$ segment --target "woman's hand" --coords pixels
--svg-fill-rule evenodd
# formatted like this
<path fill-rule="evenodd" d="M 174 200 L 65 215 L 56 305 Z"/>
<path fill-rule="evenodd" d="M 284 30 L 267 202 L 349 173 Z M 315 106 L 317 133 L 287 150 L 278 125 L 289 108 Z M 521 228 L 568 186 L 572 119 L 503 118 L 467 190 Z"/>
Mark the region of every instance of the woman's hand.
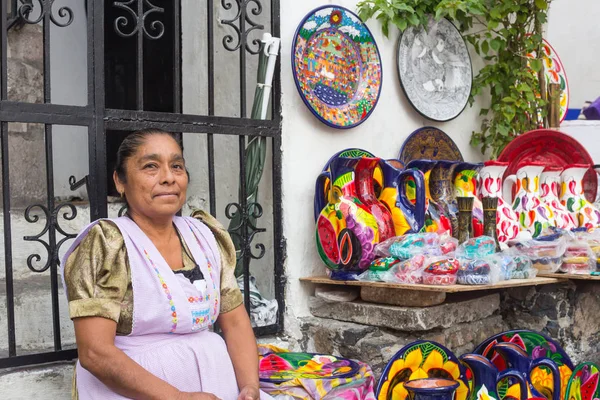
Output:
<path fill-rule="evenodd" d="M 216 396 L 210 393 L 198 392 L 180 392 L 179 395 L 176 400 L 221 400 Z"/>
<path fill-rule="evenodd" d="M 244 387 L 243 387 L 239 395 L 237 400 L 258 400 L 260 399 L 260 395 L 259 388 L 256 386 L 252 385 L 248 385 Z"/>

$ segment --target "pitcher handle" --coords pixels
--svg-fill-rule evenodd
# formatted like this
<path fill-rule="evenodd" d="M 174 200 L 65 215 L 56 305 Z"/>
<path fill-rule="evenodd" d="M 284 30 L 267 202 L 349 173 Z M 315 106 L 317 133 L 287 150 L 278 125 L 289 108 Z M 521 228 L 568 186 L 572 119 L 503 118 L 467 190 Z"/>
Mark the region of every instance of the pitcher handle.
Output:
<path fill-rule="evenodd" d="M 419 232 L 425 224 L 425 208 L 426 204 L 425 193 L 425 183 L 423 173 L 417 170 L 408 169 L 403 171 L 398 178 L 398 196 L 396 206 L 401 209 L 405 215 L 411 215 L 416 223 L 412 224 L 408 221 L 411 226 L 413 232 Z M 409 177 L 412 177 L 415 183 L 415 188 L 416 200 L 414 205 L 409 199 L 406 194 L 406 186 L 405 182 Z"/>
<path fill-rule="evenodd" d="M 314 218 L 316 222 L 320 213 L 324 209 L 328 202 L 325 196 L 323 188 L 325 184 L 325 180 L 329 179 L 331 185 L 331 177 L 330 172 L 326 171 L 322 171 L 318 176 L 316 180 L 315 188 L 314 203 Z"/>
<path fill-rule="evenodd" d="M 553 377 L 553 384 L 554 386 L 552 400 L 560 400 L 561 389 L 561 380 L 560 373 L 557 366 L 556 366 L 555 362 L 548 358 L 543 357 L 545 358 L 541 358 L 533 360 L 530 366 L 529 373 L 535 368 L 542 366 L 549 368 L 551 370 Z"/>
<path fill-rule="evenodd" d="M 514 200 L 512 194 L 512 189 L 513 185 L 515 185 L 517 180 L 515 175 L 510 175 L 504 179 L 502 186 L 502 196 L 504 201 L 512 208 L 512 205 Z"/>
<path fill-rule="evenodd" d="M 528 400 L 528 385 L 526 380 L 522 374 L 517 371 L 513 370 L 506 370 L 501 372 L 497 375 L 496 386 L 496 393 L 498 390 L 498 385 L 503 379 L 508 378 L 514 378 L 519 385 L 520 393 L 520 400 Z"/>

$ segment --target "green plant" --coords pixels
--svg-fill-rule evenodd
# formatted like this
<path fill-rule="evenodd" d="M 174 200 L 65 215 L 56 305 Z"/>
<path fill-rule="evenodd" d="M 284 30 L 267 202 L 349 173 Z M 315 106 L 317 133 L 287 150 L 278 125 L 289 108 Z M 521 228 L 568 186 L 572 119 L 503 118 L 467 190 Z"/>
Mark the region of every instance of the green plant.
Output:
<path fill-rule="evenodd" d="M 473 106 L 474 98 L 489 91 L 491 97 L 491 106 L 480 111 L 483 121 L 479 132 L 472 132 L 471 145 L 480 147 L 482 152 L 496 158 L 505 146 L 516 136 L 545 124 L 547 100 L 542 60 L 542 26 L 546 21 L 550 0 L 364 0 L 358 3 L 359 14 L 363 22 L 374 17 L 381 22 L 383 35 L 388 36 L 391 24 L 402 32 L 409 27 L 426 27 L 431 15 L 437 19 L 447 18 L 453 22 L 486 63 L 474 78 L 469 102 Z M 531 58 L 532 53 L 536 53 L 538 58 Z"/>

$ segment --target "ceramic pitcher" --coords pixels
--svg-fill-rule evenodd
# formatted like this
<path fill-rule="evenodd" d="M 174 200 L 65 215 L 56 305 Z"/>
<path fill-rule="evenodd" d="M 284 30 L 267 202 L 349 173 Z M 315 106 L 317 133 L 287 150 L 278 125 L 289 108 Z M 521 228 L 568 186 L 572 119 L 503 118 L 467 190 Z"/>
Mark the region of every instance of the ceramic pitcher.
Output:
<path fill-rule="evenodd" d="M 423 174 L 419 171 L 415 170 L 404 170 L 394 167 L 393 160 L 389 160 L 380 163 L 383 173 L 383 189 L 378 199 L 387 206 L 391 213 L 396 237 L 408 233 L 415 233 L 420 232 L 425 223 L 425 209 L 426 205 L 425 196 L 425 183 Z M 409 178 L 414 187 L 415 201 L 413 204 L 407 196 L 406 189 Z"/>
<path fill-rule="evenodd" d="M 539 187 L 540 177 L 545 167 L 545 164 L 531 162 L 519 168 L 516 175 L 512 175 L 506 178 L 504 184 L 505 187 L 504 196 L 510 196 L 511 190 L 511 184 L 516 184 L 516 194 L 512 200 L 512 207 L 519 217 L 519 223 L 521 230 L 526 230 L 530 232 L 535 239 L 545 228 L 554 225 L 554 215 L 549 207 L 541 201 L 540 196 Z"/>
<path fill-rule="evenodd" d="M 379 233 L 379 241 L 384 241 L 395 236 L 395 230 L 394 225 L 390 211 L 384 204 L 379 201 L 375 193 L 375 182 L 373 177 L 376 168 L 380 165 L 381 159 L 377 158 L 371 158 L 363 157 L 358 162 L 355 168 L 355 184 L 358 198 L 376 219 Z"/>
<path fill-rule="evenodd" d="M 600 190 L 597 190 L 596 195 L 596 197 L 594 201 L 594 206 L 598 209 L 600 210 Z M 597 178 L 597 182 L 599 183 L 600 186 L 600 165 L 594 165 L 593 167 L 596 173 Z"/>
<path fill-rule="evenodd" d="M 512 378 L 519 384 L 520 394 L 519 400 L 525 400 L 528 398 L 527 389 L 527 385 L 523 375 L 516 371 L 512 370 L 506 370 L 501 372 L 486 358 L 477 354 L 466 354 L 460 357 L 461 361 L 468 366 L 472 374 L 472 390 L 470 398 L 473 400 L 501 400 L 497 389 L 498 385 L 503 379 Z"/>
<path fill-rule="evenodd" d="M 316 225 L 316 238 L 318 253 L 328 268 L 334 271 L 353 272 L 360 272 L 367 269 L 374 256 L 374 245 L 379 242 L 379 235 L 377 221 L 368 208 L 358 199 L 354 179 L 354 169 L 360 158 L 342 158 L 332 160 L 330 166 L 330 172 L 323 172 L 322 175 L 327 173 L 330 184 L 328 203 L 319 214 Z"/>
<path fill-rule="evenodd" d="M 583 189 L 583 177 L 591 166 L 583 164 L 573 164 L 566 167 L 560 176 L 562 182 L 560 199 L 562 203 L 572 215 L 578 227 L 593 228 L 600 226 L 600 211 L 591 204 L 585 197 Z"/>
<path fill-rule="evenodd" d="M 554 218 L 555 226 L 559 228 L 569 230 L 577 228 L 577 223 L 565 206 L 561 204 L 559 197 L 559 192 L 561 184 L 561 173 L 563 169 L 562 167 L 546 167 L 544 171 L 541 175 L 541 200 L 551 209 L 554 214 Z"/>
<path fill-rule="evenodd" d="M 495 161 L 486 161 L 479 172 L 478 181 L 478 195 L 480 199 L 487 197 L 494 197 L 498 198 L 497 216 L 497 237 L 499 242 L 506 242 L 516 238 L 520 231 L 518 215 L 512 208 L 512 204 L 505 201 L 503 195 L 503 177 L 505 172 L 508 167 L 508 163 Z"/>
<path fill-rule="evenodd" d="M 453 181 L 454 171 L 458 163 L 454 161 L 439 160 L 431 172 L 429 186 L 432 199 L 443 209 L 445 215 L 450 219 L 453 235 L 457 238 L 458 230 L 458 208 L 457 199 L 454 188 Z"/>
<path fill-rule="evenodd" d="M 483 235 L 483 207 L 480 199 L 476 197 L 477 192 L 478 176 L 480 170 L 483 166 L 483 164 L 468 163 L 464 162 L 457 165 L 455 169 L 454 180 L 455 197 L 474 197 L 473 212 L 473 218 L 472 225 L 474 238 Z"/>

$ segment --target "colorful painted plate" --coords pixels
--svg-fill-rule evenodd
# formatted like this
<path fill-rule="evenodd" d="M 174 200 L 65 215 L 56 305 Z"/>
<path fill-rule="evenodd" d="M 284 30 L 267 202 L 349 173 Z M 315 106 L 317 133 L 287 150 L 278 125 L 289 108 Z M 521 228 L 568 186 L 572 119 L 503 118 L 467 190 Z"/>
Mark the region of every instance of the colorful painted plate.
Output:
<path fill-rule="evenodd" d="M 448 135 L 438 128 L 432 127 L 423 127 L 411 133 L 402 145 L 398 158 L 405 166 L 412 160 L 424 159 L 435 160 L 464 161 L 462 154 L 455 143 Z"/>
<path fill-rule="evenodd" d="M 328 355 L 308 353 L 284 352 L 274 352 L 260 356 L 259 365 L 259 377 L 262 382 L 280 383 L 292 380 L 297 378 L 308 379 L 325 379 L 348 378 L 354 376 L 359 372 L 360 366 L 355 362 L 349 359 Z"/>
<path fill-rule="evenodd" d="M 323 168 L 322 172 L 316 180 L 314 202 L 314 216 L 316 221 L 320 213 L 327 204 L 329 181 L 328 174 L 331 161 L 338 157 L 375 157 L 373 154 L 365 150 L 356 148 L 349 148 L 338 152 L 329 159 Z M 378 183 L 382 184 L 382 177 L 379 177 Z M 375 176 L 377 182 L 377 175 L 376 177 Z"/>
<path fill-rule="evenodd" d="M 406 400 L 408 394 L 404 386 L 404 382 L 415 379 L 432 377 L 449 379 L 458 381 L 460 385 L 456 392 L 455 400 L 466 400 L 468 396 L 468 382 L 465 376 L 465 369 L 454 354 L 438 343 L 430 341 L 416 341 L 406 346 L 395 354 L 385 368 L 377 386 L 376 397 L 380 400 L 392 399 L 399 400 Z"/>
<path fill-rule="evenodd" d="M 578 365 L 575 369 L 568 383 L 566 391 L 567 395 L 563 398 L 566 400 L 592 400 L 600 398 L 599 372 L 600 368 L 596 364 L 587 362 Z"/>
<path fill-rule="evenodd" d="M 401 85 L 411 105 L 423 116 L 435 121 L 448 121 L 457 117 L 466 107 L 471 89 L 473 76 L 470 56 L 465 42 L 459 31 L 450 21 L 443 19 L 436 21 L 431 17 L 427 29 L 411 27 L 404 31 L 399 40 L 397 55 L 398 71 Z"/>
<path fill-rule="evenodd" d="M 567 114 L 570 95 L 568 81 L 564 67 L 558 55 L 554 49 L 545 38 L 543 40 L 544 62 L 543 62 L 545 73 L 547 83 L 555 83 L 559 84 L 562 91 L 560 101 L 560 121 L 562 122 L 565 118 Z M 532 52 L 527 56 L 531 58 L 536 58 L 536 52 Z"/>
<path fill-rule="evenodd" d="M 531 162 L 540 162 L 548 165 L 564 167 L 570 164 L 585 164 L 590 165 L 590 169 L 586 174 L 584 178 L 584 189 L 586 197 L 591 203 L 595 200 L 597 188 L 598 179 L 595 171 L 591 168 L 594 163 L 589 153 L 577 140 L 566 134 L 554 130 L 544 129 L 531 131 L 518 136 L 509 143 L 496 160 L 510 163 L 505 173 L 504 177 L 515 174 L 520 167 L 525 164 Z"/>
<path fill-rule="evenodd" d="M 304 102 L 317 118 L 331 127 L 344 129 L 355 127 L 368 118 L 376 105 L 380 94 L 382 81 L 382 68 L 380 55 L 373 36 L 357 15 L 345 8 L 338 6 L 323 6 L 312 11 L 301 22 L 296 32 L 292 47 L 292 68 L 297 88 Z"/>

